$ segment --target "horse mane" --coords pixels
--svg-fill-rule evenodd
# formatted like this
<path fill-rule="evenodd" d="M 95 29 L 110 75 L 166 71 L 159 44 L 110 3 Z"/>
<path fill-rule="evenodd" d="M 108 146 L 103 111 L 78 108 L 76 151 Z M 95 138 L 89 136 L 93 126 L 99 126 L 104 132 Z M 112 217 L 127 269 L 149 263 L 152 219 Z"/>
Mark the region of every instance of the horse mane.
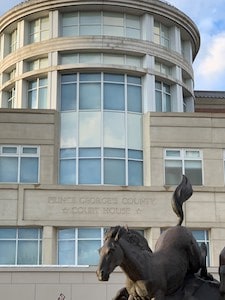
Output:
<path fill-rule="evenodd" d="M 126 227 L 118 226 L 114 226 L 116 227 L 112 227 L 106 232 L 105 236 L 105 240 L 112 238 L 116 240 L 120 239 L 118 238 L 122 238 L 124 239 L 129 243 L 134 246 L 138 246 L 140 249 L 141 250 L 145 250 L 151 252 L 153 252 L 152 251 L 149 246 L 147 241 L 142 234 L 137 231 L 138 230 L 129 229 Z"/>

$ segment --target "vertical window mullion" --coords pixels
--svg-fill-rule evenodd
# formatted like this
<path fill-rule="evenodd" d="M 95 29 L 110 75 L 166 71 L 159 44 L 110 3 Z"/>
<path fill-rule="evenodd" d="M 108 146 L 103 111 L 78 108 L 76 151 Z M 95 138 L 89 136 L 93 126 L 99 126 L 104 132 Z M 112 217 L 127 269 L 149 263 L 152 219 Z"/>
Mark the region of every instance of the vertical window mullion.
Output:
<path fill-rule="evenodd" d="M 124 94 L 125 100 L 124 98 L 125 104 L 125 158 L 124 156 L 125 162 L 125 184 L 128 185 L 128 152 L 128 108 L 128 101 L 127 97 L 128 93 L 127 90 L 128 88 L 127 75 L 128 74 L 124 75 Z"/>
<path fill-rule="evenodd" d="M 18 265 L 18 227 L 16 230 L 16 242 L 15 257 L 15 265 Z"/>
<path fill-rule="evenodd" d="M 75 264 L 77 267 L 78 263 L 78 228 L 75 228 Z"/>

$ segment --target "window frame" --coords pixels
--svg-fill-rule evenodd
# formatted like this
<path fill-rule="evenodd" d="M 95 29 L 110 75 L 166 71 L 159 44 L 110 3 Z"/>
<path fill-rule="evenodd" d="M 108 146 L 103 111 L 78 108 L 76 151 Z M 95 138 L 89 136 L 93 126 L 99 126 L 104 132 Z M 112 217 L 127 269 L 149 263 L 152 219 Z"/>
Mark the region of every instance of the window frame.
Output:
<path fill-rule="evenodd" d="M 133 76 L 126 74 L 115 74 L 99 72 L 100 73 L 70 73 L 69 77 L 61 80 L 61 85 L 65 85 L 70 84 L 74 85 L 74 94 L 77 100 L 76 105 L 65 105 L 61 103 L 61 130 L 59 162 L 60 163 L 59 174 L 59 183 L 66 184 L 65 178 L 67 167 L 72 173 L 72 177 L 69 184 L 77 185 L 78 184 L 95 184 L 129 185 L 129 181 L 133 183 L 132 185 L 143 185 L 144 176 L 143 174 L 143 141 L 142 132 L 134 141 L 132 134 L 135 125 L 138 133 L 142 129 L 143 105 L 142 84 L 142 80 L 141 76 Z M 80 107 L 79 98 L 80 84 L 88 83 L 100 85 L 101 96 L 101 101 L 99 107 Z M 105 97 L 104 92 L 104 84 L 118 85 L 123 87 L 124 92 L 123 107 L 105 107 L 104 102 Z M 107 159 L 113 160 L 117 163 L 119 169 L 119 162 L 124 165 L 123 172 L 125 173 L 125 177 L 121 184 L 115 184 L 112 177 L 106 184 L 104 171 Z M 85 183 L 80 182 L 80 168 L 81 164 L 85 167 L 85 161 L 89 159 L 92 164 L 97 166 L 91 174 L 95 175 L 93 182 Z M 99 157 L 94 156 L 88 157 L 80 157 L 78 153 L 83 148 L 98 148 L 101 154 Z M 105 158 L 104 153 L 106 148 L 115 149 L 123 149 L 125 153 L 123 157 L 118 157 Z M 141 105 L 136 105 L 132 103 L 128 102 L 129 87 L 137 87 L 137 98 Z M 139 172 L 142 172 L 141 183 L 139 179 L 135 184 L 135 178 L 129 180 L 129 172 L 134 166 L 136 161 Z M 62 157 L 61 155 L 65 149 L 73 149 L 74 154 L 70 157 Z M 130 150 L 140 151 L 142 155 L 137 158 L 128 156 Z M 75 134 L 67 135 L 68 128 L 73 128 Z M 82 140 L 82 131 L 90 133 Z M 75 173 L 71 170 L 71 164 L 74 163 Z M 97 173 L 97 168 L 99 171 L 99 161 L 101 174 Z M 93 75 L 98 75 L 94 81 Z M 81 76 L 84 74 L 92 76 Z M 67 114 L 66 123 L 64 121 Z M 69 74 L 62 74 L 64 76 Z M 67 104 L 68 98 L 65 103 Z"/>
<path fill-rule="evenodd" d="M 34 145 L 9 145 L 3 144 L 5 145 L 0 145 L 0 158 L 4 157 L 13 158 L 17 158 L 17 174 L 15 173 L 17 180 L 15 181 L 0 181 L 0 184 L 6 184 L 4 183 L 15 184 L 36 184 L 40 182 L 40 146 Z M 36 176 L 37 178 L 37 182 L 27 182 L 21 181 L 21 176 L 22 176 L 21 172 L 22 166 L 21 167 L 21 162 L 23 158 L 32 158 L 32 157 L 37 159 L 38 160 L 37 165 L 37 172 Z M 36 154 L 34 153 L 23 153 L 23 152 L 25 148 L 30 149 L 35 148 L 36 150 Z M 7 148 L 16 149 L 16 152 L 6 153 L 4 153 L 4 147 L 5 149 Z"/>
<path fill-rule="evenodd" d="M 172 96 L 171 85 L 164 82 L 163 81 L 155 80 L 155 111 L 158 112 L 171 112 L 173 111 L 172 106 Z M 157 93 L 160 94 L 160 106 L 163 108 L 160 110 L 158 110 L 157 107 L 158 100 L 157 99 Z M 171 109 L 167 110 L 167 95 L 169 98 L 169 104 L 170 108 Z M 160 84 L 160 89 L 157 88 L 157 84 Z M 166 89 L 169 88 L 169 92 L 166 92 Z"/>
<path fill-rule="evenodd" d="M 205 243 L 207 247 L 207 255 L 206 260 L 207 266 L 210 266 L 211 261 L 210 256 L 211 258 L 210 243 L 210 231 L 207 229 L 202 228 L 198 229 L 196 228 L 192 228 L 190 229 L 194 237 L 199 245 L 200 247 L 201 243 Z M 194 235 L 194 231 L 200 231 L 204 233 L 204 238 L 202 239 L 196 239 Z"/>
<path fill-rule="evenodd" d="M 181 172 L 182 174 L 181 175 L 186 173 L 185 170 L 185 162 L 188 161 L 200 161 L 201 163 L 201 174 L 202 180 L 201 184 L 198 184 L 198 186 L 203 186 L 204 184 L 204 175 L 203 170 L 204 172 L 203 159 L 203 152 L 201 149 L 189 148 L 168 148 L 164 149 L 164 184 L 167 185 L 176 185 L 180 183 L 178 182 L 174 184 L 168 184 L 166 178 L 166 161 L 173 161 L 171 160 L 180 161 L 181 163 L 182 168 Z M 195 157 L 191 157 L 189 158 L 184 154 L 189 151 L 193 152 L 194 151 L 199 153 L 199 157 L 193 158 Z M 169 151 L 179 152 L 181 156 L 167 156 L 166 152 Z"/>
<path fill-rule="evenodd" d="M 43 237 L 42 228 L 34 227 L 33 228 L 21 227 L 15 228 L 17 227 L 1 227 L 0 230 L 9 229 L 15 230 L 15 237 L 7 238 L 8 237 L 2 238 L 0 238 L 0 242 L 3 241 L 15 241 L 14 258 L 14 262 L 16 262 L 12 265 L 22 266 L 27 265 L 37 266 L 42 264 L 42 245 Z M 37 263 L 35 264 L 21 263 L 19 264 L 18 262 L 19 252 L 19 248 L 18 246 L 20 241 L 36 241 L 37 243 L 37 255 L 36 260 L 37 258 Z M 19 231 L 24 229 L 28 229 L 26 230 L 32 229 L 36 229 L 37 231 L 37 238 L 20 238 L 19 235 Z M 2 265 L 6 265 L 7 266 L 12 264 L 0 264 L 2 267 Z"/>
<path fill-rule="evenodd" d="M 27 92 L 27 107 L 30 109 L 48 109 L 49 107 L 49 97 L 48 93 L 49 87 L 48 76 L 44 76 L 42 77 L 38 77 L 34 79 L 28 81 Z M 45 107 L 40 107 L 40 94 L 41 90 L 44 90 L 45 88 L 46 92 Z M 33 107 L 32 103 L 33 99 L 33 95 L 36 91 L 35 104 Z M 41 80 L 46 80 L 46 84 L 45 85 L 41 85 Z M 28 86 L 36 82 L 36 87 L 31 87 L 31 88 Z M 30 96 L 31 94 L 31 98 Z"/>
<path fill-rule="evenodd" d="M 80 267 L 80 266 L 84 267 L 88 267 L 91 265 L 87 264 L 78 264 L 79 258 L 78 247 L 79 241 L 100 241 L 100 247 L 103 245 L 104 241 L 104 234 L 106 229 L 103 227 L 83 227 L 85 228 L 77 227 L 72 227 L 70 228 L 58 228 L 57 233 L 57 263 L 59 266 L 72 265 L 76 267 Z M 70 264 L 60 264 L 59 259 L 60 261 L 60 255 L 59 250 L 60 252 L 59 246 L 59 242 L 63 242 L 61 241 L 70 241 L 74 242 L 74 263 Z M 100 236 L 97 238 L 79 238 L 79 229 L 100 229 Z M 74 238 L 64 238 L 66 239 L 61 238 L 60 240 L 59 235 L 60 230 L 70 230 L 74 232 Z"/>
<path fill-rule="evenodd" d="M 49 33 L 50 33 L 49 28 L 49 25 L 48 27 L 48 28 L 42 28 L 43 24 L 43 20 L 47 20 L 48 24 L 49 24 L 49 16 L 44 16 L 30 21 L 29 26 L 29 44 L 35 43 L 37 42 L 41 42 L 46 40 L 50 38 Z M 44 32 L 47 33 L 48 36 L 46 37 L 42 37 L 42 35 Z M 35 30 L 35 22 L 38 22 L 37 27 Z M 37 40 L 35 40 L 35 35 L 37 35 Z"/>

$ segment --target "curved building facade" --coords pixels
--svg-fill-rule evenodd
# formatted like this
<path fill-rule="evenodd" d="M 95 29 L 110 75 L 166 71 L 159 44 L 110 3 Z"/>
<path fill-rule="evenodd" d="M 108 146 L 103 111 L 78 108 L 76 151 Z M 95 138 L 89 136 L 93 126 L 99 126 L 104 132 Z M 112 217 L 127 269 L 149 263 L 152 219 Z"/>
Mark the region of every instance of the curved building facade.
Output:
<path fill-rule="evenodd" d="M 31 299 L 56 299 L 65 295 L 66 299 L 87 299 L 91 288 L 97 299 L 111 299 L 116 290 L 120 288 L 124 279 L 121 271 L 116 271 L 112 284 L 105 285 L 97 282 L 95 271 L 98 260 L 97 249 L 102 245 L 105 228 L 119 224 L 124 224 L 141 230 L 153 247 L 162 229 L 177 224 L 168 200 L 183 172 L 190 177 L 196 192 L 195 200 L 185 207 L 185 224 L 191 228 L 199 241 L 205 241 L 210 251 L 209 266 L 216 266 L 219 247 L 224 241 L 220 234 L 225 221 L 218 204 L 216 189 L 224 190 L 223 169 L 221 165 L 223 149 L 219 129 L 215 124 L 223 122 L 223 117 L 215 117 L 215 123 L 211 123 L 212 116 L 194 113 L 194 77 L 192 65 L 200 46 L 200 35 L 193 21 L 179 10 L 163 1 L 153 0 L 100 1 L 72 0 L 28 0 L 18 5 L 0 17 L 0 191 L 0 272 L 4 279 L 1 287 L 6 299 L 13 299 L 14 294 Z M 202 204 L 201 198 L 206 199 L 203 216 L 196 216 Z M 209 175 L 219 171 L 221 180 L 215 182 Z M 212 151 L 215 147 L 217 155 L 212 165 Z M 219 140 L 212 139 L 212 125 Z M 215 216 L 210 214 L 215 208 Z M 208 133 L 202 136 L 202 130 Z"/>

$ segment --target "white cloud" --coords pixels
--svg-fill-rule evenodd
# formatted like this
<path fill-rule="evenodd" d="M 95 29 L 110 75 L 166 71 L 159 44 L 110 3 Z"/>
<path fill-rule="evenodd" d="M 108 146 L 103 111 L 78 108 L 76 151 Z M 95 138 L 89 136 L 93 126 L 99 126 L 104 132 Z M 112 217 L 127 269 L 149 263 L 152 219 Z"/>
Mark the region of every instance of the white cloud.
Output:
<path fill-rule="evenodd" d="M 225 31 L 218 34 L 211 36 L 205 36 L 205 40 L 201 47 L 202 50 L 196 60 L 195 69 L 195 78 L 197 89 L 216 89 L 225 90 L 225 62 L 224 58 L 225 48 Z"/>

